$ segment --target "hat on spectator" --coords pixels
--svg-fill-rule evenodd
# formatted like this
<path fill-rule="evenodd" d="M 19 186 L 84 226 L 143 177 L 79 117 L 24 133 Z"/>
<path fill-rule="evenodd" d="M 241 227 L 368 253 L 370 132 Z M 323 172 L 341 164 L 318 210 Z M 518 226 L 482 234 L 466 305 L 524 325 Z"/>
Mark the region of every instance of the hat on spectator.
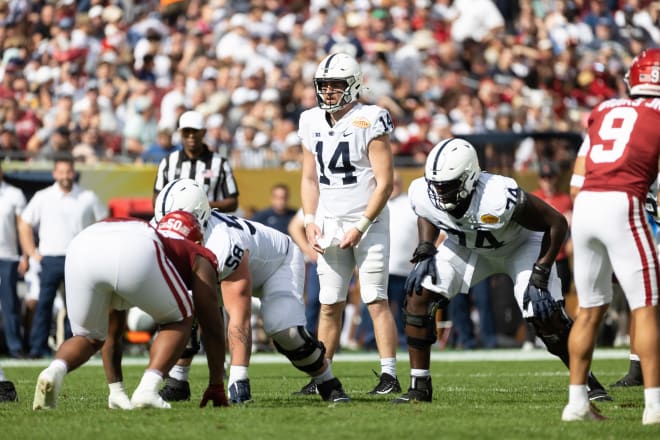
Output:
<path fill-rule="evenodd" d="M 88 18 L 92 19 L 103 16 L 102 15 L 104 10 L 103 6 L 97 4 L 89 9 L 88 14 Z"/>
<path fill-rule="evenodd" d="M 199 112 L 195 111 L 187 111 L 182 114 L 179 119 L 179 129 L 191 128 L 197 130 L 205 130 L 204 116 Z"/>
<path fill-rule="evenodd" d="M 222 126 L 224 119 L 222 115 L 218 113 L 215 113 L 208 116 L 206 123 L 208 128 L 216 128 Z"/>
<path fill-rule="evenodd" d="M 218 73 L 217 69 L 211 66 L 208 66 L 204 68 L 202 75 L 202 79 L 205 80 L 214 80 L 218 77 Z"/>
<path fill-rule="evenodd" d="M 109 5 L 104 8 L 102 15 L 103 20 L 110 23 L 114 23 L 119 21 L 123 17 L 123 12 L 121 8 L 115 5 Z"/>

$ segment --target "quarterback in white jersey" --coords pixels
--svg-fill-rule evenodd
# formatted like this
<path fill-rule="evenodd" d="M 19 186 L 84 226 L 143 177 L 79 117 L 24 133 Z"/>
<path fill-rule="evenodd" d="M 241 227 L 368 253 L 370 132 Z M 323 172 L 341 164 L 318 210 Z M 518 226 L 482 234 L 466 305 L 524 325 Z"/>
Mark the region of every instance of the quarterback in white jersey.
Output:
<path fill-rule="evenodd" d="M 542 200 L 522 190 L 514 180 L 508 177 L 481 172 L 475 148 L 464 139 L 452 138 L 441 142 L 433 148 L 426 161 L 425 176 L 412 181 L 408 192 L 412 207 L 417 215 L 420 242 L 411 259 L 416 265 L 407 280 L 406 327 L 411 365 L 411 385 L 407 393 L 395 399 L 395 403 L 432 400 L 430 369 L 430 348 L 436 338 L 434 317 L 436 308 L 445 306 L 450 299 L 486 278 L 496 274 L 507 274 L 514 283 L 514 293 L 523 317 L 532 324 L 549 351 L 569 366 L 567 344 L 571 321 L 564 312 L 561 286 L 553 263 L 569 229 L 564 216 Z M 590 383 L 593 400 L 610 399 L 593 375 Z M 446 233 L 446 237 L 436 249 L 436 244 L 441 230 Z"/>
<path fill-rule="evenodd" d="M 205 228 L 205 247 L 214 253 L 218 261 L 218 279 L 221 288 L 223 305 L 229 317 L 227 332 L 231 357 L 231 363 L 228 382 L 230 402 L 235 404 L 251 402 L 251 391 L 247 372 L 251 353 L 251 299 L 253 294 L 260 296 L 264 330 L 272 339 L 277 350 L 289 358 L 295 367 L 311 376 L 322 398 L 327 401 L 346 402 L 350 400 L 343 390 L 341 383 L 332 373 L 329 362 L 324 358 L 325 349 L 321 343 L 305 329 L 306 324 L 303 295 L 304 283 L 304 262 L 302 252 L 289 236 L 262 224 L 211 210 L 204 190 L 198 183 L 190 179 L 181 179 L 172 182 L 163 189 L 156 202 L 156 220 L 170 211 L 179 209 L 195 214 Z"/>
<path fill-rule="evenodd" d="M 317 267 L 320 284 L 319 300 L 321 305 L 318 333 L 327 350 L 325 355 L 331 360 L 339 344 L 342 315 L 346 302 L 348 287 L 357 266 L 361 297 L 373 319 L 381 365 L 380 383 L 371 393 L 386 394 L 401 389 L 396 377 L 395 360 L 397 342 L 394 320 L 388 305 L 387 287 L 389 260 L 389 214 L 387 202 L 392 191 L 393 163 L 389 137 L 394 128 L 388 110 L 375 105 L 364 105 L 358 101 L 362 82 L 360 66 L 354 58 L 344 53 L 332 53 L 319 63 L 314 79 L 318 106 L 301 113 L 298 134 L 304 147 L 301 186 L 301 194 L 305 231 L 309 244 L 320 254 Z"/>

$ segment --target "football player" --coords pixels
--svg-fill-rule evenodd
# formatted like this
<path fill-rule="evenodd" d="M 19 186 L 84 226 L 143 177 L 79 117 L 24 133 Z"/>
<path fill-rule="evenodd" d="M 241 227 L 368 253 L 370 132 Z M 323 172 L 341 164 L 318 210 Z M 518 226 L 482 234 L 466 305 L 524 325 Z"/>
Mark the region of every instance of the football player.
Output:
<path fill-rule="evenodd" d="M 642 424 L 660 424 L 660 344 L 659 293 L 660 265 L 650 222 L 644 207 L 648 192 L 660 169 L 660 139 L 657 126 L 660 122 L 660 49 L 642 50 L 633 60 L 625 78 L 630 99 L 611 99 L 598 104 L 589 115 L 584 143 L 584 180 L 575 199 L 573 223 L 571 229 L 574 246 L 574 269 L 579 308 L 575 323 L 569 339 L 570 366 L 569 399 L 562 413 L 562 421 L 577 421 L 604 418 L 592 408 L 587 399 L 586 375 L 591 364 L 598 328 L 612 300 L 612 278 L 614 274 L 624 293 L 632 314 L 631 351 L 639 356 L 644 385 L 645 406 L 642 417 Z"/>
<path fill-rule="evenodd" d="M 217 406 L 227 406 L 223 381 L 225 349 L 224 328 L 217 298 L 217 261 L 212 253 L 197 243 L 203 241 L 201 228 L 194 215 L 177 210 L 162 218 L 156 230 L 146 222 L 135 219 L 106 220 L 88 227 L 73 239 L 67 251 L 65 267 L 66 293 L 69 315 L 74 336 L 60 346 L 53 361 L 38 375 L 33 404 L 33 410 L 55 408 L 65 374 L 83 364 L 102 347 L 109 329 L 125 322 L 125 310 L 134 305 L 150 314 L 160 327 L 151 347 L 149 365 L 130 400 L 124 390 L 121 372 L 121 352 L 108 364 L 106 370 L 110 390 L 109 407 L 125 409 L 152 407 L 166 409 L 171 406 L 157 394 L 164 377 L 181 354 L 189 337 L 195 313 L 204 332 L 209 370 L 209 385 L 200 404 L 204 406 L 209 399 Z"/>
<path fill-rule="evenodd" d="M 362 76 L 360 66 L 354 58 L 344 53 L 333 53 L 324 58 L 319 64 L 314 77 L 318 106 L 305 111 L 300 116 L 298 134 L 304 147 L 301 186 L 301 196 L 305 230 L 308 242 L 319 254 L 317 265 L 320 287 L 319 299 L 321 304 L 318 333 L 327 350 L 326 357 L 331 360 L 339 345 L 342 319 L 350 283 L 357 265 L 361 299 L 366 304 L 373 323 L 381 367 L 379 382 L 369 394 L 386 394 L 401 391 L 396 372 L 397 336 L 395 322 L 388 303 L 389 250 L 390 241 L 388 200 L 393 188 L 393 161 L 390 146 L 390 136 L 394 127 L 388 111 L 376 105 L 364 105 L 358 101 L 362 88 Z M 313 384 L 307 384 L 300 392 L 313 391 Z"/>
<path fill-rule="evenodd" d="M 18 401 L 18 396 L 13 382 L 9 381 L 4 374 L 4 372 L 0 366 L 0 402 L 11 402 Z"/>
<path fill-rule="evenodd" d="M 450 138 L 439 143 L 430 152 L 425 165 L 425 176 L 412 181 L 408 192 L 413 209 L 418 217 L 419 243 L 413 255 L 415 266 L 407 279 L 406 328 L 411 366 L 411 384 L 407 392 L 393 402 L 432 401 L 432 385 L 430 373 L 430 349 L 436 338 L 435 311 L 444 306 L 457 294 L 467 292 L 471 286 L 494 274 L 505 274 L 513 281 L 515 298 L 523 317 L 532 325 L 549 352 L 559 357 L 565 365 L 569 365 L 567 341 L 572 322 L 564 310 L 560 283 L 553 263 L 567 233 L 567 222 L 563 215 L 546 203 L 521 189 L 513 179 L 480 171 L 476 149 L 468 142 L 459 138 Z M 589 374 L 590 398 L 601 400 L 611 399 L 599 382 Z M 441 230 L 448 236 L 436 249 L 435 243 Z"/>
<path fill-rule="evenodd" d="M 172 210 L 183 210 L 193 213 L 205 227 L 205 246 L 215 254 L 219 263 L 218 270 L 223 304 L 229 318 L 227 331 L 231 356 L 231 363 L 228 382 L 230 402 L 236 404 L 246 403 L 252 400 L 248 373 L 251 351 L 251 323 L 252 295 L 260 295 L 264 331 L 271 338 L 277 350 L 288 358 L 295 367 L 311 376 L 323 400 L 334 402 L 346 402 L 350 400 L 344 391 L 340 381 L 333 375 L 329 362 L 325 357 L 325 347 L 304 328 L 306 324 L 303 299 L 304 265 L 302 253 L 289 236 L 267 226 L 231 215 L 227 215 L 211 209 L 202 187 L 192 179 L 179 179 L 168 184 L 159 195 L 155 207 L 155 218 L 158 219 Z M 187 377 L 182 381 L 188 387 Z M 181 385 L 173 382 L 172 387 Z"/>

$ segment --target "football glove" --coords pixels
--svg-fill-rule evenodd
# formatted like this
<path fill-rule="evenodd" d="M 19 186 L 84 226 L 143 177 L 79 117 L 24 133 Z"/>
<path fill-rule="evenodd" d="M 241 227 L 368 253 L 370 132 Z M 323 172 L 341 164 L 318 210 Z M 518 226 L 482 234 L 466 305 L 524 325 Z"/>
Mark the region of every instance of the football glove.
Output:
<path fill-rule="evenodd" d="M 421 295 L 423 281 L 427 275 L 431 277 L 431 281 L 435 284 L 437 280 L 437 274 L 434 257 L 437 252 L 436 247 L 430 241 L 423 241 L 418 245 L 413 254 L 412 263 L 416 263 L 413 269 L 408 276 L 405 282 L 404 287 L 405 292 L 410 295 L 414 292 L 419 295 Z"/>
<path fill-rule="evenodd" d="M 532 306 L 532 310 L 535 317 L 541 320 L 550 319 L 553 313 L 559 306 L 550 293 L 547 288 L 550 269 L 546 266 L 535 264 L 533 268 L 529 283 L 523 295 L 523 309 L 526 310 L 531 301 Z"/>
<path fill-rule="evenodd" d="M 213 407 L 225 407 L 229 406 L 227 398 L 225 393 L 224 384 L 222 383 L 220 384 L 209 384 L 203 395 L 202 399 L 200 403 L 200 408 L 205 407 L 210 399 L 213 403 Z"/>

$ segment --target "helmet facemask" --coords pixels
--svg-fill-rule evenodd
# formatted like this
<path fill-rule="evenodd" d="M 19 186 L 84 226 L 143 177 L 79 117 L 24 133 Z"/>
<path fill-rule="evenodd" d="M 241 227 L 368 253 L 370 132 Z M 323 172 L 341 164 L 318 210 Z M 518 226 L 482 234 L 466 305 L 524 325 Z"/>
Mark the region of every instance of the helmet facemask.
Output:
<path fill-rule="evenodd" d="M 317 100 L 319 107 L 329 113 L 333 113 L 343 108 L 347 105 L 352 102 L 354 98 L 351 93 L 352 85 L 356 83 L 354 78 L 315 78 L 314 83 L 316 92 Z M 343 92 L 339 92 L 337 87 L 333 87 L 331 91 L 322 92 L 326 83 L 337 83 L 339 82 L 345 83 L 344 84 Z M 324 99 L 324 95 L 331 94 L 337 95 L 337 94 L 341 93 L 341 98 L 336 103 L 332 104 L 326 103 Z"/>
<path fill-rule="evenodd" d="M 460 179 L 450 180 L 452 181 L 437 182 L 431 181 L 427 179 L 429 197 L 433 205 L 438 209 L 445 211 L 451 211 L 455 209 L 469 196 L 469 192 L 465 188 L 464 183 L 467 175 L 463 174 Z"/>

